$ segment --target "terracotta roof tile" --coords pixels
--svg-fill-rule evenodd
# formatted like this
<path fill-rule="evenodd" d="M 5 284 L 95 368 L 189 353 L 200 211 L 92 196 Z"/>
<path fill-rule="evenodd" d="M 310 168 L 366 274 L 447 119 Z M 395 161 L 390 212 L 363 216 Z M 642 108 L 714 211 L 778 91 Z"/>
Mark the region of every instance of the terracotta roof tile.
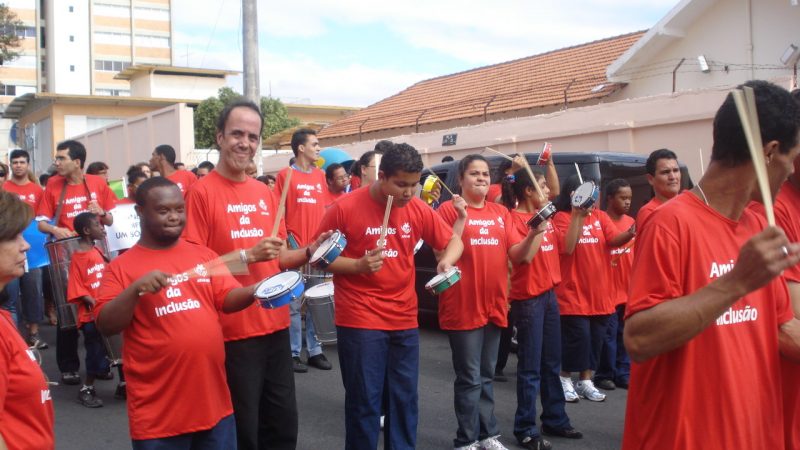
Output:
<path fill-rule="evenodd" d="M 567 98 L 569 103 L 601 98 L 621 89 L 622 85 L 609 82 L 606 77 L 606 68 L 642 36 L 644 30 L 515 60 L 422 81 L 328 126 L 318 134 L 321 139 L 359 134 L 359 126 L 362 132 L 368 132 L 403 127 L 441 122 L 483 116 L 484 112 L 488 115 L 564 104 L 564 92 L 568 85 Z M 607 86 L 595 92 L 590 91 L 602 83 Z"/>

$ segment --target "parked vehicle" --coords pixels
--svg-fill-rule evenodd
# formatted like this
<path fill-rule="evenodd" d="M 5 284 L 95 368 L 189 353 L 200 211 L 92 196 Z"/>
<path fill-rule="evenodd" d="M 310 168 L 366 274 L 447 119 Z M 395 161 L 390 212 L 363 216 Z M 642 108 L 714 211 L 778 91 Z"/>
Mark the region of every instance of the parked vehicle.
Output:
<path fill-rule="evenodd" d="M 639 209 L 652 198 L 653 192 L 647 180 L 645 166 L 646 156 L 628 153 L 594 152 L 564 152 L 551 155 L 561 183 L 568 177 L 576 173 L 576 163 L 584 181 L 592 180 L 601 187 L 600 204 L 601 209 L 606 209 L 605 187 L 612 179 L 623 178 L 629 181 L 633 192 L 633 196 L 630 215 L 635 216 Z M 428 293 L 424 287 L 429 280 L 436 275 L 436 262 L 432 249 L 424 244 L 415 256 L 416 274 L 415 288 L 419 301 L 420 318 L 426 320 L 438 315 L 438 298 Z M 458 160 L 434 166 L 423 173 L 422 181 L 432 172 L 444 182 L 454 192 L 459 193 L 458 178 Z M 485 155 L 490 164 L 493 184 L 499 182 L 503 176 L 499 169 L 504 158 L 493 155 Z M 686 165 L 681 164 L 682 180 L 682 190 L 693 187 Z M 526 153 L 525 157 L 531 166 L 535 168 L 539 153 Z M 450 200 L 451 194 L 443 189 L 440 202 Z"/>

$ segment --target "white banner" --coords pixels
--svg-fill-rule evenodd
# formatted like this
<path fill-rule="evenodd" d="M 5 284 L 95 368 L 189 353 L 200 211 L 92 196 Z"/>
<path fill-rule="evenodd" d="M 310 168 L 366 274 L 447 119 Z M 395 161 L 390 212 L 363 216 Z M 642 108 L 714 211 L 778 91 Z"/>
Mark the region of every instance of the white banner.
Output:
<path fill-rule="evenodd" d="M 106 226 L 107 240 L 109 251 L 116 251 L 130 248 L 135 245 L 141 235 L 139 218 L 136 212 L 133 204 L 122 204 L 117 206 L 110 211 L 113 216 L 113 224 L 110 226 Z"/>

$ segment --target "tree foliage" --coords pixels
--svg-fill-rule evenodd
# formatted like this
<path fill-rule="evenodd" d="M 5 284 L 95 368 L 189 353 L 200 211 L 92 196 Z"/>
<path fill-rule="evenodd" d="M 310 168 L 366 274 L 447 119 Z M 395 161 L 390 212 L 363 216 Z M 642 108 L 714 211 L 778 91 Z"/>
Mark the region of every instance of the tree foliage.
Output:
<path fill-rule="evenodd" d="M 194 117 L 195 133 L 195 147 L 200 148 L 212 148 L 216 146 L 216 121 L 219 115 L 226 105 L 243 97 L 229 87 L 224 87 L 219 90 L 217 97 L 211 97 L 201 102 L 195 111 Z M 280 100 L 266 97 L 262 97 L 260 103 L 261 110 L 264 115 L 264 126 L 262 130 L 262 136 L 266 137 L 295 126 L 301 123 L 297 119 L 289 117 L 287 108 Z"/>
<path fill-rule="evenodd" d="M 18 36 L 16 28 L 25 26 L 24 24 L 10 8 L 4 3 L 0 3 L 0 64 L 13 60 L 20 56 L 20 37 Z"/>

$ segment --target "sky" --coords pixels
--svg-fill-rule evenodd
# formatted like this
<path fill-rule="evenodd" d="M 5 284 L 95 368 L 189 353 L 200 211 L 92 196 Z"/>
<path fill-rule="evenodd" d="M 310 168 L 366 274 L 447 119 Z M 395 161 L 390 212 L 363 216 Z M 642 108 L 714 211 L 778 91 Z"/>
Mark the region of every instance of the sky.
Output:
<path fill-rule="evenodd" d="M 314 0 L 296 1 L 258 0 L 260 92 L 290 103 L 365 107 L 397 93 L 419 81 L 653 27 L 679 0 L 405 0 L 388 2 L 379 0 Z M 172 0 L 174 27 L 174 65 L 242 71 L 241 0 Z M 242 92 L 242 77 L 229 77 L 229 83 L 236 91 Z"/>

